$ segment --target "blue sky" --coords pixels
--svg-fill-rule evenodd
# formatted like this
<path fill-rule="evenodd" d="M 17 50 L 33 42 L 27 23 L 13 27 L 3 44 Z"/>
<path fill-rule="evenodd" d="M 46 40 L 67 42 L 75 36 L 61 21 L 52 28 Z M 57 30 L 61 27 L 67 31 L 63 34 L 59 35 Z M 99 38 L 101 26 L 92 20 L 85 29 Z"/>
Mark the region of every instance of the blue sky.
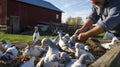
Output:
<path fill-rule="evenodd" d="M 65 12 L 63 13 L 62 14 L 62 20 L 65 21 L 66 21 L 66 20 L 69 16 L 73 17 L 77 17 L 78 16 L 82 17 L 83 21 L 85 21 L 85 19 L 90 13 L 91 8 L 91 4 L 90 4 L 89 0 L 44 0 L 50 2 L 51 3 L 63 11 Z"/>

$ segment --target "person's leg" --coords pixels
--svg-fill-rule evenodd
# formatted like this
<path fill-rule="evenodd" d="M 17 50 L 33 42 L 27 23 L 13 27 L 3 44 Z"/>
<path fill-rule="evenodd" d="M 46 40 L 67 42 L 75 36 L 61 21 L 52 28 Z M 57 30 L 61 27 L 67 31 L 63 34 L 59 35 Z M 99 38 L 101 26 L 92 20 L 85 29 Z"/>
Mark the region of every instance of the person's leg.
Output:
<path fill-rule="evenodd" d="M 112 33 L 106 32 L 103 38 L 104 39 L 108 40 L 112 40 L 112 39 L 114 36 Z"/>

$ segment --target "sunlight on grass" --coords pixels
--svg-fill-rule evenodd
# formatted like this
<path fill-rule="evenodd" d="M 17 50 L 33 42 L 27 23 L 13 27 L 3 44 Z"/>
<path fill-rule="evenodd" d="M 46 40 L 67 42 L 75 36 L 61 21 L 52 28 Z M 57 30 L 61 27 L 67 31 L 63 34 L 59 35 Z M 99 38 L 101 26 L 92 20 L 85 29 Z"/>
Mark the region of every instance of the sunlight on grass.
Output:
<path fill-rule="evenodd" d="M 0 40 L 4 39 L 7 40 L 8 43 L 15 42 L 27 42 L 32 41 L 32 35 L 23 35 L 13 34 L 9 34 L 1 33 L 0 31 Z M 44 38 L 55 38 L 57 36 L 41 36 L 40 35 L 39 40 L 42 40 Z M 104 35 L 104 33 L 97 35 L 91 38 L 96 38 L 101 39 Z"/>
<path fill-rule="evenodd" d="M 102 34 L 99 34 L 95 36 L 92 37 L 95 38 L 102 39 L 105 33 L 100 33 Z"/>
<path fill-rule="evenodd" d="M 32 41 L 32 35 L 23 35 L 11 34 L 0 33 L 0 40 L 4 39 L 7 40 L 8 44 L 10 42 L 25 42 Z M 54 38 L 56 36 L 40 36 L 39 38 L 40 40 L 44 38 Z"/>

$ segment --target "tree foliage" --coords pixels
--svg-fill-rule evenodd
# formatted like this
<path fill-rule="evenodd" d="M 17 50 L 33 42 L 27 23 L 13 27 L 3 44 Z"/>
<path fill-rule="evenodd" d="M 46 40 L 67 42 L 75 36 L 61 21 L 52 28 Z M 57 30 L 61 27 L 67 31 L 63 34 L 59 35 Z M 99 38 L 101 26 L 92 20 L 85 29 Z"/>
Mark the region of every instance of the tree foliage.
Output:
<path fill-rule="evenodd" d="M 83 21 L 81 17 L 71 17 L 71 16 L 67 18 L 66 23 L 69 25 L 82 25 L 83 23 Z"/>

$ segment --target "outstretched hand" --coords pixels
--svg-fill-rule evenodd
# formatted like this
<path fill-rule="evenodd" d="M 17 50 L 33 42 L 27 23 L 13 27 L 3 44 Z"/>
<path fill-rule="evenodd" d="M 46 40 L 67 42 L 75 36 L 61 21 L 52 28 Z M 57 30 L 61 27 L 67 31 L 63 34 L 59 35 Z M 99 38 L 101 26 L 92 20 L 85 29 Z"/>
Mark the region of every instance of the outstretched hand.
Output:
<path fill-rule="evenodd" d="M 82 42 L 85 42 L 89 37 L 85 34 L 87 33 L 81 33 L 77 36 L 77 40 L 76 41 L 84 43 Z"/>

